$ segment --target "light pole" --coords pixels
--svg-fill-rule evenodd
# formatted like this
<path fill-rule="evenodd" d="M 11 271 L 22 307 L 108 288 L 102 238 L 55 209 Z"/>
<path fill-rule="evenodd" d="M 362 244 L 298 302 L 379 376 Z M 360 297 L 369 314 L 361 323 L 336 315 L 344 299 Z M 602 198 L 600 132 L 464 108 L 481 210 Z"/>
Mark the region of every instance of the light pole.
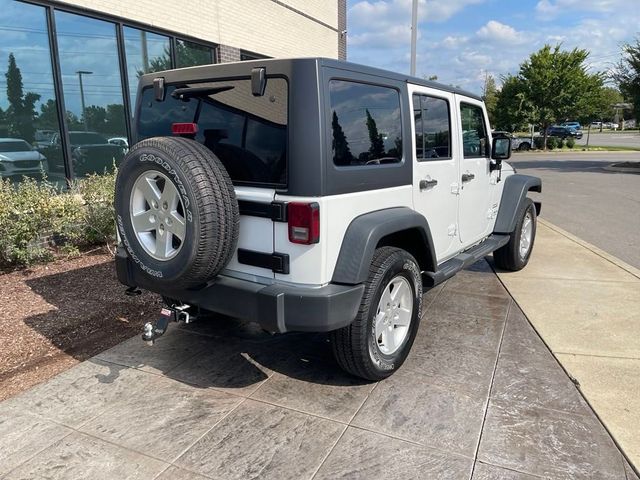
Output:
<path fill-rule="evenodd" d="M 85 103 L 82 75 L 89 75 L 94 73 L 90 71 L 86 71 L 80 70 L 75 73 L 78 73 L 80 90 L 81 100 L 82 118 L 85 132 L 88 131 L 87 120 L 86 116 Z"/>
<path fill-rule="evenodd" d="M 416 76 L 416 62 L 417 34 L 418 0 L 413 0 L 412 5 L 412 15 L 411 38 L 411 63 L 410 72 L 411 76 Z"/>

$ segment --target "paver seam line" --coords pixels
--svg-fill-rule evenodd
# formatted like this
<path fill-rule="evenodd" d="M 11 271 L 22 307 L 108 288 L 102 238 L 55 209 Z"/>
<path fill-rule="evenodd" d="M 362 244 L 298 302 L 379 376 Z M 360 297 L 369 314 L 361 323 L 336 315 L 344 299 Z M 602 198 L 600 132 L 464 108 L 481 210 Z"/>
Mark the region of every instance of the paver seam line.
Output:
<path fill-rule="evenodd" d="M 582 397 L 594 415 L 605 430 L 622 456 L 629 464 L 636 475 L 640 476 L 640 471 L 630 460 L 609 428 L 604 422 L 600 415 L 596 411 L 594 407 L 579 386 L 579 381 L 573 377 L 554 353 L 540 333 L 529 319 L 524 309 L 520 306 L 498 274 L 497 273 L 494 265 L 489 263 L 496 276 L 510 294 L 514 302 L 520 309 L 529 324 L 543 344 L 551 354 L 556 362 L 572 382 L 576 385 L 576 389 Z M 625 466 L 623 461 L 623 470 Z"/>
<path fill-rule="evenodd" d="M 168 464 L 165 468 L 156 474 L 153 478 L 153 480 L 155 480 L 157 479 L 163 474 L 170 468 L 173 466 L 170 464 Z"/>
<path fill-rule="evenodd" d="M 525 474 L 525 475 L 548 480 L 549 478 L 550 477 L 546 477 L 533 473 L 520 471 L 516 469 L 509 467 L 499 465 L 482 460 L 482 461 L 479 460 L 475 463 L 478 463 L 498 468 L 510 471 L 516 473 L 521 474 Z"/>
<path fill-rule="evenodd" d="M 309 478 L 311 480 L 315 477 L 321 468 L 333 451 L 349 427 L 348 425 L 345 425 L 342 431 L 336 440 L 326 454 Z"/>
<path fill-rule="evenodd" d="M 179 468 L 184 468 L 178 465 L 175 465 L 175 462 L 180 459 L 183 455 L 203 438 L 225 419 L 232 413 L 236 410 L 248 400 L 248 397 L 244 397 L 235 407 L 231 409 L 225 414 L 216 422 L 208 429 L 194 441 L 180 452 L 170 463 L 175 466 Z"/>
<path fill-rule="evenodd" d="M 453 456 L 462 459 L 474 461 L 474 459 L 470 456 L 449 450 L 442 449 L 434 446 L 421 443 L 405 438 L 396 436 L 386 433 L 375 431 L 361 426 L 355 425 L 348 425 L 349 428 L 360 430 L 402 442 L 409 444 L 444 455 Z"/>
<path fill-rule="evenodd" d="M 491 376 L 490 387 L 486 399 L 480 431 L 475 450 L 473 459 L 473 463 L 469 480 L 473 478 L 476 465 L 483 432 L 485 424 L 492 392 L 494 384 L 494 380 L 499 360 L 503 340 L 510 312 L 513 304 L 513 299 L 508 304 L 501 333 L 496 357 L 493 370 Z"/>
<path fill-rule="evenodd" d="M 636 357 L 618 356 L 614 355 L 594 354 L 583 353 L 567 352 L 558 351 L 554 353 L 557 355 L 568 355 L 588 357 L 592 357 L 608 359 L 640 361 L 640 357 Z"/>
<path fill-rule="evenodd" d="M 48 449 L 52 447 L 60 442 L 70 435 L 74 433 L 75 430 L 65 426 L 67 428 L 71 430 L 71 431 L 49 445 L 37 451 L 26 459 L 18 464 L 13 468 L 6 473 L 7 476 L 21 467 L 30 461 L 37 456 L 41 454 Z M 55 422 L 52 422 L 60 425 L 62 425 Z"/>
<path fill-rule="evenodd" d="M 585 241 L 565 230 L 540 217 L 538 221 L 550 229 L 574 242 L 590 251 L 603 259 L 624 270 L 628 273 L 640 279 L 640 270 L 610 254 L 590 243 Z"/>

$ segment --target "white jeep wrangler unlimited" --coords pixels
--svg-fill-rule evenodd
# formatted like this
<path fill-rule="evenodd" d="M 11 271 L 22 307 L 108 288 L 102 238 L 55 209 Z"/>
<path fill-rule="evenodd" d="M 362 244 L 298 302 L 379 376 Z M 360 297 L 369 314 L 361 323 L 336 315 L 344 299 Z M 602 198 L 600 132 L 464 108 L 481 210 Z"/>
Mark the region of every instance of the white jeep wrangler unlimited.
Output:
<path fill-rule="evenodd" d="M 331 332 L 333 350 L 340 365 L 352 374 L 375 381 L 386 377 L 403 364 L 419 329 L 423 292 L 493 251 L 498 267 L 517 271 L 526 265 L 532 251 L 540 205 L 527 197 L 527 191 L 542 189 L 538 178 L 516 174 L 506 162 L 512 152 L 509 138 L 492 138 L 483 101 L 475 95 L 432 82 L 334 60 L 314 59 L 263 60 L 188 68 L 145 75 L 141 79 L 137 97 L 135 137 L 137 141 L 120 166 L 116 188 L 116 214 L 120 241 L 116 261 L 118 279 L 133 291 L 139 287 L 161 294 L 178 317 L 195 308 L 253 320 L 270 332 L 313 331 Z M 166 321 L 160 328 L 148 325 L 143 338 L 150 340 L 166 330 Z"/>

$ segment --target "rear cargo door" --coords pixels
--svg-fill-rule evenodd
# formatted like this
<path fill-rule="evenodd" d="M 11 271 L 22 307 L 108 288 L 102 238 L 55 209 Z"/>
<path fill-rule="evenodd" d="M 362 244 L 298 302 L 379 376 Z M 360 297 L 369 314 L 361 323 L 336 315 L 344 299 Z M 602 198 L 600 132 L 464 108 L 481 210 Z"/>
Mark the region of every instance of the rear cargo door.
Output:
<path fill-rule="evenodd" d="M 284 190 L 287 186 L 287 153 L 288 85 L 285 78 L 268 76 L 264 95 L 256 96 L 252 94 L 250 77 L 246 77 L 211 81 L 186 81 L 176 85 L 168 85 L 164 101 L 155 101 L 153 88 L 146 88 L 142 94 L 137 124 L 138 139 L 171 135 L 173 123 L 195 123 L 198 129 L 193 138 L 211 150 L 222 163 L 233 181 L 241 212 L 238 249 L 224 273 L 260 282 L 260 278 L 273 279 L 275 272 L 273 267 L 274 241 L 273 201 L 277 190 Z"/>

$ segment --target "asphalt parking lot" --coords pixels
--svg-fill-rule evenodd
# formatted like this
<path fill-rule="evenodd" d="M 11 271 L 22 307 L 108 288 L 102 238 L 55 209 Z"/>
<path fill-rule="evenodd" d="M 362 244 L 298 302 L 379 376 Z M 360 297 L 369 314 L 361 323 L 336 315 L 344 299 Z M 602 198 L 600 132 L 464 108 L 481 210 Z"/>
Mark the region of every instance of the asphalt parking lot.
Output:
<path fill-rule="evenodd" d="M 303 479 L 367 478 L 408 479 L 525 479 L 546 478 L 636 479 L 612 439 L 486 263 L 481 261 L 426 295 L 427 306 L 413 351 L 404 367 L 390 379 L 377 384 L 365 383 L 343 374 L 333 362 L 325 335 L 292 334 L 272 337 L 248 323 L 221 317 L 173 328 L 153 347 L 145 347 L 139 338 L 133 338 L 0 405 L 0 477 L 10 479 L 54 478 L 131 479 L 244 479 L 248 478 Z"/>

